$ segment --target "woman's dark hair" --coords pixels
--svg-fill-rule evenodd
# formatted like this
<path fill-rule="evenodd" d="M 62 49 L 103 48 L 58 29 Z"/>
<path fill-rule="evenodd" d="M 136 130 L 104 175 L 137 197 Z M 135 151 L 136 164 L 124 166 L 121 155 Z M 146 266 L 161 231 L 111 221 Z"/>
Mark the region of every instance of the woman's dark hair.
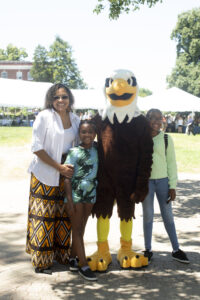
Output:
<path fill-rule="evenodd" d="M 74 97 L 72 93 L 69 88 L 65 85 L 61 83 L 57 83 L 53 85 L 48 89 L 45 99 L 45 103 L 44 108 L 46 108 L 44 109 L 53 108 L 53 103 L 56 92 L 61 88 L 65 89 L 69 97 L 69 106 L 68 111 L 70 111 L 74 103 Z"/>
<path fill-rule="evenodd" d="M 160 113 L 162 116 L 162 112 L 158 109 L 153 109 L 155 108 L 151 109 L 147 112 L 146 117 L 148 119 L 150 119 L 153 113 Z"/>
<path fill-rule="evenodd" d="M 79 125 L 79 131 L 80 133 L 80 129 L 82 125 L 86 124 L 91 125 L 93 129 L 95 132 L 96 133 L 97 132 L 95 123 L 91 120 L 89 119 L 84 119 L 86 120 L 81 120 L 80 124 Z"/>

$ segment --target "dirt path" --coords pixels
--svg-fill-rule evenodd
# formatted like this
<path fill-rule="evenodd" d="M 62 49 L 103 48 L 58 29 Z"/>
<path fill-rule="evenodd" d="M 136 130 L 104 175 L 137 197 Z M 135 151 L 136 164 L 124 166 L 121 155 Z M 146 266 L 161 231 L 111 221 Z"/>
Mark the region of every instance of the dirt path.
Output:
<path fill-rule="evenodd" d="M 200 256 L 199 251 L 200 243 L 199 224 L 200 174 L 179 174 L 179 182 L 177 190 L 177 200 L 173 204 L 176 227 L 180 245 L 187 253 L 191 263 L 186 265 L 173 261 L 171 257 L 171 246 L 161 219 L 157 201 L 155 201 L 155 213 L 153 237 L 153 248 L 154 254 L 152 262 L 147 268 L 136 270 L 120 270 L 116 257 L 120 239 L 119 221 L 115 207 L 111 222 L 109 237 L 109 243 L 113 261 L 109 268 L 107 273 L 97 274 L 98 282 L 88 283 L 77 274 L 70 273 L 68 267 L 55 264 L 53 268 L 53 275 L 35 274 L 31 266 L 30 258 L 25 252 L 26 231 L 28 202 L 29 176 L 27 169 L 32 157 L 29 146 L 13 148 L 0 148 L 0 183 L 1 187 L 0 226 L 0 299 L 5 300 L 32 300 L 39 299 L 58 300 L 62 299 L 79 300 L 96 299 L 109 300 L 166 300 L 170 299 L 177 300 L 187 299 L 192 300 L 198 300 L 200 292 Z M 138 250 L 143 249 L 142 212 L 141 205 L 136 205 L 136 218 L 133 222 L 133 249 Z M 96 219 L 89 218 L 86 229 L 85 239 L 86 253 L 91 255 L 96 249 Z"/>
<path fill-rule="evenodd" d="M 24 145 L 26 146 L 18 147 L 0 147 L 0 176 L 1 180 L 5 181 L 10 180 L 21 180 L 26 178 L 29 176 L 27 172 L 27 170 L 32 158 L 32 154 L 30 150 L 30 145 Z"/>

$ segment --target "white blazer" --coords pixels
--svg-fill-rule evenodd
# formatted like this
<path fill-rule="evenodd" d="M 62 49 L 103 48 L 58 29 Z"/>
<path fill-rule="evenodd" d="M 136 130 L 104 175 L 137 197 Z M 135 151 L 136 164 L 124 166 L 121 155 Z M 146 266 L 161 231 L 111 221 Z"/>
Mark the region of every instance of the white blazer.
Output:
<path fill-rule="evenodd" d="M 61 164 L 61 159 L 62 155 L 64 139 L 64 130 L 61 118 L 57 112 L 53 109 L 45 109 L 37 115 L 36 119 L 33 125 L 33 131 L 31 151 L 36 152 L 43 149 L 47 152 L 49 156 L 57 162 Z M 60 173 L 54 168 L 45 163 L 35 154 L 34 157 L 28 169 L 28 173 L 33 173 L 38 180 L 47 185 L 52 186 L 59 186 L 59 181 Z M 74 114 L 70 112 L 69 115 L 73 130 L 76 137 L 72 145 L 70 146 L 76 146 L 78 143 L 78 129 L 80 121 L 79 117 Z"/>

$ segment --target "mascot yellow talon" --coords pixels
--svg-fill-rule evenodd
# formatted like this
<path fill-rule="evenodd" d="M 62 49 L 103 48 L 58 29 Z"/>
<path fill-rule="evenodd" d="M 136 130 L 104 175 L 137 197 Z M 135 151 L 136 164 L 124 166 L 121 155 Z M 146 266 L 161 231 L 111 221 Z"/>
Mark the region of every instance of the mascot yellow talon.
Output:
<path fill-rule="evenodd" d="M 96 271 L 97 270 L 97 266 L 95 256 L 96 253 L 94 253 L 92 257 L 87 257 L 88 266 L 89 266 L 92 271 Z"/>
<path fill-rule="evenodd" d="M 121 268 L 123 268 L 125 269 L 130 267 L 135 268 L 140 268 L 148 265 L 148 259 L 142 255 L 138 254 L 131 249 L 132 244 L 132 240 L 131 240 L 128 242 L 124 240 L 121 237 L 120 244 L 121 242 L 121 247 L 118 252 L 117 256 L 117 260 L 119 261 Z"/>
<path fill-rule="evenodd" d="M 142 262 L 139 255 L 134 256 L 131 260 L 131 267 L 134 268 L 141 268 L 142 266 Z"/>
<path fill-rule="evenodd" d="M 124 240 L 122 238 L 120 239 L 121 247 L 118 252 L 117 257 L 117 259 L 120 264 L 121 268 L 130 268 L 131 264 L 131 259 L 134 255 L 134 253 L 131 249 L 132 242 L 131 240 L 128 242 Z"/>
<path fill-rule="evenodd" d="M 121 267 L 124 269 L 130 268 L 131 264 L 130 258 L 126 256 L 124 257 L 123 257 L 121 261 L 119 261 Z"/>
<path fill-rule="evenodd" d="M 148 266 L 148 258 L 143 255 L 140 255 L 140 257 L 142 264 L 143 267 Z"/>
<path fill-rule="evenodd" d="M 112 261 L 112 258 L 110 253 L 109 250 L 108 242 L 106 241 L 104 242 L 97 242 L 98 249 L 94 254 L 87 258 L 89 267 L 92 271 L 96 271 L 103 272 L 107 270 L 108 266 Z"/>
<path fill-rule="evenodd" d="M 111 262 L 111 260 L 108 264 L 105 260 L 101 259 L 100 259 L 97 264 L 97 271 L 102 272 L 106 271 L 108 267 L 108 266 Z"/>
<path fill-rule="evenodd" d="M 136 269 L 139 268 L 143 267 L 148 265 L 148 258 L 146 257 L 143 256 L 145 255 L 140 255 L 138 254 L 134 256 L 131 260 L 131 267 Z"/>
<path fill-rule="evenodd" d="M 142 266 L 142 262 L 139 255 L 134 256 L 131 260 L 131 267 L 134 268 L 141 268 Z"/>

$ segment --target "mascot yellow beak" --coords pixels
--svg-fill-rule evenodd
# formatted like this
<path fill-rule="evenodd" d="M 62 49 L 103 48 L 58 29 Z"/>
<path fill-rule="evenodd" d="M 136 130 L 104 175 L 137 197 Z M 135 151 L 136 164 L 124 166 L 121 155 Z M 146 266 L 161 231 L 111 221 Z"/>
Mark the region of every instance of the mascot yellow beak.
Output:
<path fill-rule="evenodd" d="M 111 104 L 114 106 L 120 107 L 128 105 L 133 102 L 136 97 L 137 93 L 137 84 L 134 77 L 133 79 L 133 77 L 128 80 L 123 79 L 119 78 L 120 79 L 114 79 L 108 78 L 107 81 L 106 90 L 105 88 L 106 95 Z"/>

